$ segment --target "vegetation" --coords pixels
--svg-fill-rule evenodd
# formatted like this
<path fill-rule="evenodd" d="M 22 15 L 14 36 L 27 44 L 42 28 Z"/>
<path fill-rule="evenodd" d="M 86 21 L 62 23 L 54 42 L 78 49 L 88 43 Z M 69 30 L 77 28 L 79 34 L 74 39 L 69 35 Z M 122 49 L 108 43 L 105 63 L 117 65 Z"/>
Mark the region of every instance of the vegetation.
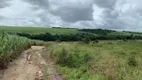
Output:
<path fill-rule="evenodd" d="M 30 39 L 40 40 L 47 41 L 82 41 L 86 43 L 90 42 L 88 41 L 101 40 L 126 40 L 124 41 L 129 40 L 142 39 L 142 33 L 130 32 L 120 32 L 112 30 L 95 29 L 78 29 L 70 28 L 72 29 L 68 28 L 55 28 L 57 27 L 49 28 L 40 28 L 24 27 L 0 27 L 1 30 L 5 30 L 6 31 L 10 34 L 14 34 L 17 35 L 24 37 L 26 37 Z"/>
<path fill-rule="evenodd" d="M 93 33 L 98 35 L 102 35 L 113 36 L 122 36 L 120 35 L 124 36 L 128 36 L 132 35 L 137 36 L 142 36 L 142 33 L 138 32 L 122 31 L 124 32 L 122 32 L 113 30 L 101 29 L 81 29 L 80 31 L 89 33 Z"/>
<path fill-rule="evenodd" d="M 16 33 L 17 31 L 17 33 L 21 32 L 25 33 L 34 34 L 49 33 L 53 35 L 56 34 L 72 34 L 81 32 L 77 30 L 79 29 L 74 29 L 60 28 L 47 28 L 33 27 L 13 27 L 3 26 L 5 27 L 1 26 L 0 29 L 1 30 L 9 32 L 12 32 Z"/>
<path fill-rule="evenodd" d="M 32 45 L 40 44 L 44 43 L 41 41 L 30 40 L 26 38 L 12 35 L 10 35 L 3 31 L 1 31 L 0 34 L 0 69 L 2 69 L 7 68 L 5 67 L 9 64 L 7 63 L 11 61 L 14 59 L 24 50 L 30 47 Z"/>
<path fill-rule="evenodd" d="M 119 35 L 117 36 L 123 35 L 121 36 L 125 35 L 125 36 L 127 35 L 128 36 L 132 35 L 137 36 L 142 36 L 142 33 L 138 32 L 123 31 L 123 32 L 111 30 L 101 29 L 84 29 L 70 28 L 60 28 L 56 27 L 48 28 L 32 27 L 15 27 L 11 26 L 13 27 L 9 26 L 0 26 L 0 30 L 3 30 L 9 32 L 19 33 L 23 32 L 21 33 L 35 34 L 39 34 L 43 33 L 41 34 L 49 33 L 53 35 L 59 34 L 58 35 L 62 34 L 60 35 L 67 34 L 71 34 L 84 33 L 88 33 L 97 35 L 101 36 L 99 35 L 111 35 L 109 36 L 116 35 L 114 36 Z"/>
<path fill-rule="evenodd" d="M 35 34 L 21 33 L 11 33 L 9 34 L 14 34 L 25 37 L 32 39 L 38 40 L 49 41 L 82 41 L 86 43 L 89 43 L 89 41 L 100 40 L 126 40 L 124 41 L 129 40 L 142 39 L 142 36 L 140 35 L 134 35 L 136 36 L 132 35 L 97 35 L 89 33 L 83 33 L 69 34 L 59 34 L 53 35 L 49 33 Z"/>
<path fill-rule="evenodd" d="M 0 29 L 6 31 L 10 34 L 15 34 L 20 36 L 25 37 L 32 39 L 47 41 L 84 41 L 84 42 L 88 40 L 88 41 L 95 40 L 123 40 L 132 39 L 130 40 L 138 39 L 142 39 L 142 33 L 130 32 L 126 31 L 121 32 L 112 30 L 94 29 L 84 29 L 68 28 L 59 28 L 55 27 L 51 28 L 46 28 L 30 27 L 10 27 L 4 26 L 6 27 L 0 27 Z"/>
<path fill-rule="evenodd" d="M 142 62 L 142 56 L 141 51 L 142 53 L 141 47 L 142 49 L 142 41 L 140 40 L 129 40 L 126 42 L 122 40 L 119 40 L 115 41 L 98 41 L 90 42 L 90 44 L 85 44 L 81 42 L 48 42 L 47 47 L 51 57 L 55 61 L 57 65 L 57 72 L 64 76 L 65 80 L 141 80 L 142 78 L 142 66 L 141 68 Z"/>
<path fill-rule="evenodd" d="M 44 43 L 45 42 L 39 41 L 35 41 L 37 40 L 50 41 L 57 41 L 55 42 L 48 42 L 47 41 L 46 46 L 49 52 L 48 53 L 52 59 L 56 62 L 57 68 L 58 73 L 62 75 L 65 79 L 66 80 L 141 80 L 142 78 L 142 48 L 142 39 L 142 33 L 126 32 L 120 32 L 111 30 L 93 29 L 81 29 L 83 30 L 78 29 L 58 28 L 41 28 L 21 27 L 1 27 L 0 29 L 5 31 L 7 32 L 1 31 L 0 36 L 0 69 L 6 68 L 7 64 L 14 59 L 24 50 L 28 48 L 32 45 L 40 45 Z M 47 70 L 45 65 L 44 67 L 44 76 L 45 80 L 49 79 L 48 78 L 48 75 Z M 60 42 L 62 41 L 67 41 L 65 42 Z M 79 42 L 74 42 L 77 41 Z"/>
<path fill-rule="evenodd" d="M 96 29 L 81 29 L 83 30 L 79 30 L 85 32 L 94 33 L 100 35 L 108 35 L 106 34 L 113 32 L 117 32 L 112 30 L 108 30 Z"/>
<path fill-rule="evenodd" d="M 50 80 L 48 78 L 47 65 L 43 65 L 43 71 L 44 77 L 43 75 L 44 79 L 45 80 Z"/>

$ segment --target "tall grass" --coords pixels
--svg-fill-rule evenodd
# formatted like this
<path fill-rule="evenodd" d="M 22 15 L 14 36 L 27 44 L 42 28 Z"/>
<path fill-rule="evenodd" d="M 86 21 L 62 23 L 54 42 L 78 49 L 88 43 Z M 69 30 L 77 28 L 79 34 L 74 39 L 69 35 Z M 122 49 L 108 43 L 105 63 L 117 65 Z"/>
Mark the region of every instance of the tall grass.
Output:
<path fill-rule="evenodd" d="M 7 63 L 11 61 L 14 59 L 24 50 L 28 48 L 32 45 L 34 45 L 32 44 L 37 42 L 33 41 L 32 41 L 26 38 L 13 35 L 10 35 L 3 31 L 1 31 L 0 34 L 0 69 L 2 69 L 7 68 L 5 67 L 9 64 Z"/>
<path fill-rule="evenodd" d="M 94 43 L 86 44 L 76 42 L 72 43 L 73 42 L 63 43 L 49 43 L 48 46 L 48 51 L 50 51 L 50 55 L 55 61 L 57 65 L 57 71 L 64 76 L 66 80 L 141 80 L 142 78 L 142 48 L 142 41 L 140 40 L 135 40 L 133 41 L 126 41 L 128 42 L 122 41 L 99 41 L 98 43 Z"/>

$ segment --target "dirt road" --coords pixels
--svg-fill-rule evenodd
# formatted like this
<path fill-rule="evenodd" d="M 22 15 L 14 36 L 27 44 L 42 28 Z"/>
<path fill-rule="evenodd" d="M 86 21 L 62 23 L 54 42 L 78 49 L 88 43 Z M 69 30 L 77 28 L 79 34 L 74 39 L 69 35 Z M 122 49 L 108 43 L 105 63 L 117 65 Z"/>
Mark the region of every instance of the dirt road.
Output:
<path fill-rule="evenodd" d="M 8 69 L 4 70 L 4 71 L 3 75 L 1 71 L 0 75 L 2 75 L 2 78 L 1 76 L 0 80 L 45 80 L 44 78 L 44 74 L 45 70 L 44 72 L 43 69 L 44 71 L 43 66 L 47 66 L 46 69 L 47 67 L 47 72 L 49 72 L 48 79 L 49 80 L 62 80 L 62 78 L 56 73 L 56 69 L 52 66 L 55 66 L 51 64 L 53 63 L 49 61 L 51 60 L 48 61 L 47 59 L 46 61 L 42 58 L 41 53 L 43 54 L 44 51 L 44 47 L 42 46 L 32 46 L 31 49 L 24 51 L 19 58 L 9 64 Z M 56 76 L 53 76 L 54 75 Z"/>

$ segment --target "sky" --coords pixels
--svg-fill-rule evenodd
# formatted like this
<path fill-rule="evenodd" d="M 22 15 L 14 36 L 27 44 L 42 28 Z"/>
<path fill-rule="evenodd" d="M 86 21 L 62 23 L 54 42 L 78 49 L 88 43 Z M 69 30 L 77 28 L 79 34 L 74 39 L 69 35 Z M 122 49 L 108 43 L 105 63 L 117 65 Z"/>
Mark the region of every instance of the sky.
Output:
<path fill-rule="evenodd" d="M 0 25 L 13 26 L 21 26 L 50 27 L 61 27 L 80 28 L 86 28 L 97 29 L 95 28 L 119 30 L 133 31 L 142 32 L 142 8 L 141 6 L 142 0 L 0 0 Z"/>

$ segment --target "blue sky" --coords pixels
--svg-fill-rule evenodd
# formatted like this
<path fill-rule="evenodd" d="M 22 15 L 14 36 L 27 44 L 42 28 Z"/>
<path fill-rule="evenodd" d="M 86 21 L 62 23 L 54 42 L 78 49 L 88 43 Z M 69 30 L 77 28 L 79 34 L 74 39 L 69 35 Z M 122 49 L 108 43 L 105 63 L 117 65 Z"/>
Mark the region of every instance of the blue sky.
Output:
<path fill-rule="evenodd" d="M 135 31 L 142 32 L 142 9 L 141 5 L 142 1 L 140 0 L 0 0 L 0 25 L 19 26 L 30 26 L 49 27 L 54 26 L 59 27 L 88 28 L 100 28 L 105 29 L 124 30 Z"/>

